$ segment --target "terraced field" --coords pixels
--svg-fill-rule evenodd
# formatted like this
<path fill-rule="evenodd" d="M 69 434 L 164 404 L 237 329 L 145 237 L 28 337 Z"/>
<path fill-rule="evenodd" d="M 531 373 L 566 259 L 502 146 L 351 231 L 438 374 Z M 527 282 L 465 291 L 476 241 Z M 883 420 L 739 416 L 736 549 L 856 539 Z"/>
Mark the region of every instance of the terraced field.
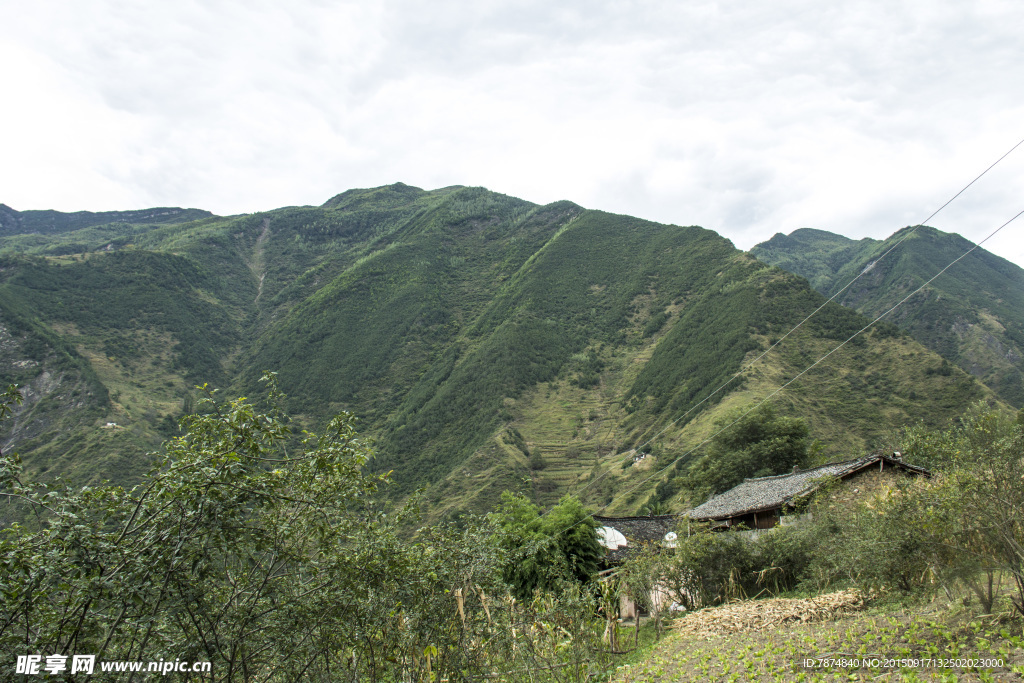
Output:
<path fill-rule="evenodd" d="M 535 502 L 546 507 L 553 505 L 567 491 L 575 491 L 587 484 L 593 474 L 617 452 L 615 424 L 612 414 L 618 407 L 617 403 L 594 392 L 587 392 L 565 387 L 548 398 L 542 419 L 532 419 L 522 427 L 522 432 L 532 458 L 531 479 Z M 535 413 L 540 417 L 541 410 L 539 405 Z"/>

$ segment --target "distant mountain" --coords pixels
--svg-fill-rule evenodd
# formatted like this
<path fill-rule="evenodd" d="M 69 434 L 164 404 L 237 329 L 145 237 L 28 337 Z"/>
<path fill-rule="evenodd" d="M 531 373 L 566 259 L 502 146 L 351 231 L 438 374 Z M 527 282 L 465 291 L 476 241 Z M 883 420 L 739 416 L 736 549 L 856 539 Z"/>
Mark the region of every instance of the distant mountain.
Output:
<path fill-rule="evenodd" d="M 0 238 L 0 379 L 25 385 L 30 398 L 0 440 L 0 447 L 20 449 L 31 471 L 88 481 L 103 476 L 130 483 L 149 462 L 145 452 L 176 431 L 175 418 L 194 408 L 197 383 L 208 382 L 230 395 L 259 396 L 258 377 L 263 370 L 276 370 L 299 426 L 316 424 L 340 408 L 353 411 L 378 448 L 374 468 L 393 471 L 398 496 L 424 486 L 432 517 L 488 508 L 504 489 L 525 491 L 544 504 L 575 490 L 591 503 L 614 503 L 609 512 L 635 512 L 658 483 L 656 477 L 625 498 L 619 494 L 704 439 L 723 412 L 754 404 L 865 324 L 863 316 L 832 304 L 725 390 L 713 392 L 823 301 L 804 280 L 761 263 L 710 230 L 661 224 L 592 210 L 564 201 L 542 206 L 478 188 L 452 187 L 429 191 L 400 184 L 343 192 L 319 207 L 293 207 L 234 217 L 203 216 L 181 224 L 119 221 L 48 233 L 14 232 Z M 881 325 L 794 384 L 775 401 L 779 413 L 805 417 L 819 442 L 821 459 L 860 454 L 909 420 L 937 423 L 992 392 L 891 325 Z M 631 450 L 652 438 L 650 457 L 634 464 Z"/>
<path fill-rule="evenodd" d="M 956 365 L 982 380 L 999 396 L 1016 407 L 1024 407 L 1024 269 L 979 247 L 887 318 Z M 780 234 L 750 250 L 756 258 L 807 278 L 815 289 L 830 297 L 867 268 L 871 269 L 836 300 L 872 318 L 890 308 L 970 248 L 972 243 L 958 235 L 922 226 L 902 229 L 883 242 L 867 238 L 856 241 L 824 231 L 801 228 L 787 236 Z M 910 232 L 910 236 L 884 258 L 880 257 Z"/>
<path fill-rule="evenodd" d="M 33 233 L 49 235 L 58 234 L 90 227 L 115 223 L 136 224 L 158 224 L 181 223 L 213 216 L 212 212 L 196 209 L 185 209 L 174 207 L 163 207 L 141 210 L 101 212 L 97 213 L 85 211 L 70 213 L 46 210 L 17 211 L 4 204 L 0 204 L 0 236 Z"/>

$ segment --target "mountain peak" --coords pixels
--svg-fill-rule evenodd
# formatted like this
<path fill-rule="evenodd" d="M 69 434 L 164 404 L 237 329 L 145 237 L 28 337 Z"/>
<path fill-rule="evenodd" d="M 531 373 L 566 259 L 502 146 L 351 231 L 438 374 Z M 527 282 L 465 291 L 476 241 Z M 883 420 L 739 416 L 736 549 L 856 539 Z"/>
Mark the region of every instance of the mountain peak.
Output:
<path fill-rule="evenodd" d="M 425 194 L 424 189 L 399 182 L 373 188 L 363 188 L 351 189 L 334 196 L 321 205 L 321 208 L 332 209 L 355 208 L 369 201 L 376 205 L 382 204 L 393 207 L 409 202 Z"/>

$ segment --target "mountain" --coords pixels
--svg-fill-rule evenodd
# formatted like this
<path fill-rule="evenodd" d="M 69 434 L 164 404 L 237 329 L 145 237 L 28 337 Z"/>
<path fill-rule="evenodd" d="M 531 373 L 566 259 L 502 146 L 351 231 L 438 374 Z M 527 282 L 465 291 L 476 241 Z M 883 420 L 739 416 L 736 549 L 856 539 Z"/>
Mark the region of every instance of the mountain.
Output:
<path fill-rule="evenodd" d="M 165 224 L 186 222 L 212 216 L 212 212 L 196 209 L 184 209 L 176 207 L 163 207 L 140 210 L 100 212 L 96 213 L 85 211 L 66 213 L 51 210 L 17 211 L 4 204 L 0 204 L 0 236 L 23 234 L 34 234 L 50 235 L 68 232 L 89 227 L 119 223 L 128 224 Z"/>
<path fill-rule="evenodd" d="M 661 480 L 653 474 L 712 434 L 716 419 L 762 399 L 866 324 L 862 315 L 832 303 L 755 366 L 733 377 L 824 300 L 803 279 L 761 263 L 709 229 L 668 225 L 586 209 L 565 200 L 542 206 L 480 188 L 452 187 L 428 191 L 400 184 L 340 193 L 321 206 L 287 207 L 258 214 L 155 223 L 142 211 L 137 222 L 92 224 L 46 234 L 24 232 L 25 224 L 0 239 L 0 381 L 24 384 L 29 397 L 0 443 L 20 450 L 30 471 L 87 482 L 104 476 L 128 484 L 150 463 L 145 453 L 176 432 L 175 419 L 197 405 L 196 384 L 209 383 L 229 395 L 260 396 L 259 375 L 276 370 L 298 428 L 319 423 L 339 409 L 353 411 L 376 446 L 375 469 L 393 472 L 396 497 L 424 487 L 431 517 L 486 510 L 506 488 L 525 492 L 547 505 L 569 490 L 613 512 L 635 512 Z M 774 399 L 778 412 L 807 419 L 821 459 L 856 455 L 885 441 L 895 428 L 919 419 L 936 424 L 992 392 L 891 325 L 882 325 L 837 352 Z M 639 446 L 652 455 L 635 463 L 632 450 Z"/>
<path fill-rule="evenodd" d="M 886 319 L 909 331 L 916 339 L 988 385 L 1000 398 L 1017 407 L 1024 407 L 1024 269 L 978 247 Z M 974 245 L 963 237 L 923 226 L 905 228 L 883 241 L 866 238 L 856 241 L 824 231 L 800 229 L 787 236 L 780 234 L 750 250 L 758 259 L 807 278 L 815 289 L 829 297 L 863 272 L 859 280 L 836 300 L 872 318 L 885 312 Z"/>

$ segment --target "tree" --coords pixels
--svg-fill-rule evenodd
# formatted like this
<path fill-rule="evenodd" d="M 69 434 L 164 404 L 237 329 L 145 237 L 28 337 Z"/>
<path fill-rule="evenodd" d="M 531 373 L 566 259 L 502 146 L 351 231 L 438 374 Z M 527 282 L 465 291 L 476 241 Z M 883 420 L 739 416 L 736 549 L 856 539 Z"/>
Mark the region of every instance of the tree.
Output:
<path fill-rule="evenodd" d="M 935 481 L 921 496 L 919 504 L 931 510 L 930 536 L 936 545 L 956 549 L 960 572 L 982 600 L 990 605 L 994 598 L 992 587 L 992 572 L 1004 571 L 1012 577 L 1016 588 L 1015 609 L 1024 616 L 1024 411 L 1013 417 L 979 403 L 959 419 L 958 423 L 945 430 L 914 429 L 909 431 L 903 449 L 907 457 L 926 461 L 939 471 Z M 984 575 L 983 584 L 976 581 L 979 572 Z"/>
<path fill-rule="evenodd" d="M 872 497 L 834 506 L 827 490 L 819 491 L 817 500 L 810 508 L 814 520 L 793 532 L 786 528 L 778 529 L 779 534 L 791 533 L 806 540 L 809 534 L 818 541 L 810 561 L 810 573 L 824 583 L 836 580 L 849 580 L 866 589 L 894 589 L 904 592 L 911 592 L 924 586 L 950 559 L 948 549 L 934 542 L 929 533 L 931 519 L 926 505 L 922 505 L 922 497 L 929 483 L 922 479 L 903 481 L 879 490 Z M 836 481 L 836 487 L 850 486 Z"/>
<path fill-rule="evenodd" d="M 300 449 L 289 445 L 289 420 L 274 407 L 282 398 L 268 374 L 270 408 L 260 410 L 243 398 L 224 403 L 210 393 L 183 422 L 185 434 L 170 440 L 156 467 L 131 491 L 108 485 L 78 488 L 59 482 L 51 486 L 24 482 L 16 455 L 0 456 L 0 495 L 33 507 L 39 513 L 37 530 L 15 525 L 0 532 L 0 644 L 5 652 L 95 655 L 98 661 L 209 661 L 212 669 L 204 681 L 344 681 L 481 680 L 500 672 L 550 668 L 554 680 L 588 681 L 602 658 L 586 595 L 574 580 L 562 594 L 539 594 L 521 602 L 511 599 L 503 575 L 511 563 L 500 531 L 487 521 L 473 518 L 408 532 L 415 519 L 413 505 L 387 515 L 374 498 L 388 478 L 363 471 L 371 452 L 354 431 L 352 415 L 340 413 L 316 434 L 305 432 Z M 588 577 L 594 567 L 588 537 L 597 542 L 577 501 L 563 501 L 556 513 L 533 527 L 561 552 L 565 580 Z M 7 412 L 18 396 L 13 389 L 0 396 L 0 414 Z"/>
<path fill-rule="evenodd" d="M 261 412 L 243 398 L 221 404 L 209 391 L 197 414 L 182 418 L 186 433 L 167 442 L 163 458 L 131 492 L 112 485 L 80 488 L 23 483 L 18 458 L 5 455 L 0 463 L 0 493 L 38 509 L 41 521 L 37 531 L 14 525 L 0 535 L 0 647 L 8 652 L 89 653 L 101 660 L 210 661 L 214 680 L 384 679 L 397 672 L 483 672 L 496 655 L 479 645 L 482 620 L 459 620 L 452 589 L 470 585 L 480 594 L 503 595 L 501 550 L 490 541 L 494 531 L 479 523 L 458 531 L 438 526 L 413 543 L 401 538 L 402 515 L 384 515 L 373 500 L 386 478 L 362 472 L 371 451 L 357 437 L 350 414 L 340 413 L 318 434 L 306 433 L 299 450 L 287 448 L 288 419 L 272 407 L 280 398 L 269 375 L 271 409 Z M 460 611 L 469 609 L 476 593 L 466 594 Z M 2 413 L 13 399 L 9 392 L 0 403 Z"/>
<path fill-rule="evenodd" d="M 596 524 L 577 498 L 567 495 L 545 515 L 524 496 L 505 492 L 498 510 L 491 517 L 496 526 L 502 533 L 502 542 L 509 552 L 509 561 L 505 573 L 506 579 L 520 599 L 528 598 L 536 592 L 553 590 L 566 581 L 584 584 L 596 574 L 603 554 L 603 549 L 596 535 Z"/>
<path fill-rule="evenodd" d="M 654 500 L 649 502 L 642 510 L 642 514 L 646 514 L 652 516 L 671 515 L 671 507 L 666 502 L 659 500 Z"/>
<path fill-rule="evenodd" d="M 278 412 L 260 413 L 242 398 L 222 405 L 208 395 L 201 414 L 184 417 L 187 435 L 170 440 L 160 461 L 140 485 L 129 491 L 109 486 L 77 488 L 24 484 L 17 460 L 4 458 L 4 495 L 29 502 L 45 516 L 39 531 L 14 526 L 0 539 L 0 557 L 7 568 L 1 612 L 0 641 L 9 652 L 15 643 L 45 652 L 89 652 L 101 659 L 186 659 L 212 661 L 227 680 L 265 670 L 300 673 L 327 664 L 332 648 L 318 632 L 318 625 L 353 602 L 336 607 L 323 598 L 354 587 L 348 575 L 356 558 L 362 574 L 393 571 L 388 553 L 368 552 L 373 545 L 387 545 L 386 525 L 362 504 L 384 480 L 360 472 L 370 452 L 357 438 L 349 414 L 338 415 L 320 435 L 307 434 L 302 452 L 290 455 L 283 446 L 290 429 Z M 280 659 L 282 646 L 292 654 Z M 272 388 L 270 400 L 280 398 Z"/>
<path fill-rule="evenodd" d="M 680 533 L 675 550 L 655 553 L 654 560 L 646 570 L 647 574 L 670 594 L 672 600 L 691 610 L 735 598 L 743 597 L 753 584 L 754 561 L 749 542 L 732 532 L 715 532 L 705 525 L 692 524 L 689 533 Z"/>
<path fill-rule="evenodd" d="M 794 466 L 803 466 L 807 458 L 809 430 L 803 419 L 777 416 L 771 406 L 765 404 L 742 418 L 742 412 L 735 412 L 716 422 L 716 426 L 725 428 L 710 441 L 704 454 L 682 476 L 682 484 L 692 492 L 692 499 L 701 500 L 734 487 L 748 477 L 766 476 L 790 472 Z"/>

